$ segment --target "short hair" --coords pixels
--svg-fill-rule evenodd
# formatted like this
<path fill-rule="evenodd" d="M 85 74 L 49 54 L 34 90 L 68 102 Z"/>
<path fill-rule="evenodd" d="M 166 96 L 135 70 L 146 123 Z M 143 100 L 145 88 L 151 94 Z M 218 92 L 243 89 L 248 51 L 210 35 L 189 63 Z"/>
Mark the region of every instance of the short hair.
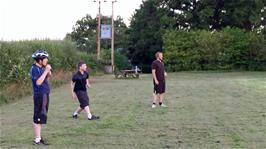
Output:
<path fill-rule="evenodd" d="M 38 64 L 41 60 L 42 62 L 45 58 L 49 59 L 46 57 L 37 57 L 39 58 L 34 58 L 34 59 Z"/>
<path fill-rule="evenodd" d="M 159 56 L 159 54 L 163 53 L 161 52 L 156 52 L 155 57 L 158 58 Z"/>
<path fill-rule="evenodd" d="M 80 61 L 78 64 L 78 68 L 80 68 L 83 64 L 87 64 L 83 61 Z"/>

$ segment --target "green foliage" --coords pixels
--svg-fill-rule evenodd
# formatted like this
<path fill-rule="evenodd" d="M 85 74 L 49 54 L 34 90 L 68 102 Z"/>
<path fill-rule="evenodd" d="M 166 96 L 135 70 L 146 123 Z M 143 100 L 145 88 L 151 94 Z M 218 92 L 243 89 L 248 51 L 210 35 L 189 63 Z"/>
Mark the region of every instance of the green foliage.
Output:
<path fill-rule="evenodd" d="M 95 51 L 96 47 L 96 42 L 97 20 L 96 18 L 92 18 L 90 15 L 86 15 L 86 16 L 79 20 L 77 20 L 76 24 L 72 27 L 73 31 L 70 33 L 66 35 L 66 38 L 76 42 L 78 49 L 91 52 Z"/>
<path fill-rule="evenodd" d="M 129 41 L 128 42 L 129 37 L 128 32 L 129 29 L 128 28 L 124 22 L 125 21 L 121 18 L 123 17 L 118 16 L 117 17 L 114 21 L 114 47 L 117 49 L 124 49 L 122 50 L 126 49 L 127 46 Z M 111 46 L 111 42 L 109 42 L 110 47 Z"/>
<path fill-rule="evenodd" d="M 115 63 L 115 67 L 118 69 L 130 69 L 131 67 L 131 66 L 127 57 L 119 52 L 117 50 L 115 53 L 115 59 L 114 57 Z"/>
<path fill-rule="evenodd" d="M 26 54 L 28 53 L 24 50 L 16 50 L 19 46 L 19 42 L 16 44 L 12 44 L 4 42 L 1 42 L 0 45 L 0 54 L 1 60 L 0 71 L 0 75 L 1 79 L 0 82 L 1 86 L 2 86 L 7 83 L 13 81 L 20 83 L 21 82 L 25 82 L 27 79 L 28 74 L 29 70 L 30 66 L 26 65 L 32 61 L 31 56 L 31 54 L 30 53 L 27 57 Z M 30 46 L 28 45 L 24 45 L 19 48 L 23 49 L 30 48 Z M 26 69 L 28 70 L 28 71 L 23 70 Z M 21 56 L 24 55 L 26 56 Z"/>
<path fill-rule="evenodd" d="M 227 27 L 243 29 L 247 31 L 261 32 L 265 37 L 266 20 L 265 22 L 266 10 L 266 0 L 241 0 L 235 1 L 213 0 L 146 0 L 131 18 L 128 52 L 128 57 L 130 58 L 133 65 L 138 65 L 142 68 L 144 72 L 150 71 L 150 65 L 154 58 L 155 51 L 163 51 L 162 46 L 163 46 L 162 37 L 166 30 L 172 29 L 177 30 L 205 30 L 210 31 L 221 30 Z M 198 62 L 200 56 L 195 53 L 195 51 L 190 51 L 189 54 L 183 53 L 183 57 L 190 60 L 186 60 L 186 64 L 183 65 L 184 69 L 214 69 L 214 66 L 209 65 L 210 68 L 200 68 L 196 63 L 206 63 L 204 59 L 200 62 Z M 211 36 L 221 36 L 216 34 L 210 35 L 206 32 L 205 34 L 199 34 L 205 37 L 202 42 L 212 41 L 213 47 L 223 43 L 217 43 Z M 208 60 L 208 64 L 211 60 L 212 65 L 216 65 L 215 59 L 208 59 L 209 55 L 217 54 L 212 50 L 205 56 Z M 200 46 L 199 45 L 184 44 L 186 50 L 196 49 L 192 46 Z M 242 55 L 243 57 L 243 49 L 240 53 L 235 50 L 234 57 Z M 241 64 L 235 64 L 245 67 L 250 67 L 250 64 L 242 64 L 245 62 L 238 62 Z M 221 67 L 225 67 L 224 69 L 235 67 L 223 64 Z M 195 38 L 190 39 L 188 36 L 187 40 L 195 40 Z M 206 45 L 200 45 L 205 49 Z M 244 49 L 245 45 L 239 45 Z M 186 36 L 184 32 L 182 35 Z M 235 47 L 233 49 L 240 49 Z M 196 40 L 202 40 L 200 38 Z M 212 47 L 207 47 L 207 49 Z M 228 59 L 229 61 L 232 57 Z"/>
<path fill-rule="evenodd" d="M 95 53 L 96 49 L 96 42 L 98 22 L 98 18 L 93 18 L 89 15 L 86 15 L 86 16 L 76 22 L 76 23 L 73 27 L 73 31 L 65 36 L 68 39 L 70 39 L 76 43 L 78 48 L 84 51 L 86 51 L 90 53 Z M 114 21 L 115 33 L 114 31 L 115 40 L 114 44 L 116 48 L 125 48 L 127 44 L 128 40 L 127 42 L 128 37 L 127 32 L 128 29 L 122 18 L 119 15 Z M 109 40 L 101 40 L 101 47 L 107 49 L 111 47 L 111 41 Z M 101 20 L 101 24 L 111 24 L 111 19 L 110 17 L 102 16 Z"/>
<path fill-rule="evenodd" d="M 115 67 L 118 69 L 129 69 L 131 67 L 129 63 L 128 59 L 125 55 L 125 54 L 121 53 L 124 52 L 119 50 L 119 49 L 117 50 L 115 50 L 114 55 L 114 59 Z M 109 49 L 102 49 L 101 52 L 101 58 L 100 63 L 103 65 L 111 65 L 111 50 Z"/>
<path fill-rule="evenodd" d="M 247 30 L 252 30 L 259 27 L 263 25 L 263 21 L 262 17 L 265 17 L 266 4 L 266 0 L 240 0 L 236 1 L 214 0 L 156 0 L 157 4 L 159 1 L 159 8 L 162 8 L 168 18 L 173 20 L 173 26 L 177 29 L 185 29 L 183 28 L 192 29 L 221 29 L 228 26 L 231 27 L 235 27 Z M 151 1 L 156 1 L 154 0 L 148 0 Z"/>
<path fill-rule="evenodd" d="M 101 56 L 100 63 L 104 65 L 111 65 L 111 50 L 109 49 L 101 49 L 101 54 L 100 52 Z"/>
<path fill-rule="evenodd" d="M 100 69 L 101 67 L 97 61 L 96 56 L 93 54 L 89 54 L 86 52 L 78 52 L 77 55 L 78 58 L 79 56 L 79 61 L 84 61 L 87 65 L 89 68 L 90 73 L 96 73 L 93 71 L 96 71 Z M 77 66 L 77 60 L 75 63 L 75 66 Z"/>
<path fill-rule="evenodd" d="M 46 50 L 49 54 L 49 62 L 52 66 L 54 70 L 71 70 L 76 67 L 77 62 L 80 60 L 86 61 L 90 68 L 97 68 L 97 63 L 94 55 L 83 52 L 79 52 L 76 48 L 74 43 L 66 40 L 62 41 L 42 40 L 36 40 L 34 41 L 29 41 L 7 42 L 0 42 L 0 48 L 1 52 L 0 53 L 1 60 L 0 73 L 1 80 L 0 84 L 10 83 L 8 82 L 24 83 L 29 80 L 29 70 L 34 61 L 31 57 L 31 54 L 38 49 L 42 49 Z"/>
<path fill-rule="evenodd" d="M 143 72 L 147 72 L 151 71 L 149 67 L 146 67 L 151 64 L 154 59 L 154 55 L 157 51 L 161 51 L 162 49 L 162 27 L 163 25 L 160 20 L 161 16 L 161 13 L 159 9 L 157 9 L 159 6 L 156 0 L 150 0 L 148 1 L 143 1 L 143 4 L 139 7 L 142 7 L 138 10 L 136 10 L 136 12 L 133 17 L 130 26 L 130 30 L 129 39 L 130 41 L 128 51 L 128 55 L 131 59 L 131 63 L 134 65 L 137 65 L 141 67 Z"/>
<path fill-rule="evenodd" d="M 8 101 L 12 99 L 20 97 L 31 92 L 30 88 L 31 89 L 29 72 L 31 65 L 36 62 L 32 59 L 31 54 L 38 49 L 46 50 L 49 54 L 49 62 L 52 66 L 54 71 L 71 71 L 76 67 L 77 63 L 81 60 L 85 61 L 91 70 L 96 70 L 101 67 L 97 63 L 95 55 L 86 53 L 87 52 L 81 52 L 76 49 L 76 46 L 73 42 L 64 40 L 63 41 L 45 40 L 36 40 L 32 41 L 20 41 L 8 42 L 0 41 L 0 63 L 1 61 L 0 70 L 0 104 Z M 58 84 L 59 80 L 53 80 L 52 85 L 54 83 Z"/>
<path fill-rule="evenodd" d="M 216 31 L 212 32 L 204 30 L 190 31 L 183 31 L 169 30 L 165 33 L 164 38 L 165 60 L 167 67 L 169 71 L 190 70 L 230 70 L 234 69 L 243 70 L 266 70 L 266 46 L 265 48 L 266 41 L 263 36 L 253 32 L 246 32 L 243 30 L 237 29 L 226 28 L 220 31 Z"/>

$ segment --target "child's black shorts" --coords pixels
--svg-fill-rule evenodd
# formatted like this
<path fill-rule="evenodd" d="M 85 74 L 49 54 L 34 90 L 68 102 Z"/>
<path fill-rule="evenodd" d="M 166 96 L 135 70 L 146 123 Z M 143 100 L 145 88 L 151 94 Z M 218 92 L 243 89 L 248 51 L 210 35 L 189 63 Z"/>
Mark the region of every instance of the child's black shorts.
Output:
<path fill-rule="evenodd" d="M 86 106 L 89 106 L 89 98 L 86 91 L 77 91 L 75 92 L 79 101 L 80 105 L 80 106 L 83 110 Z"/>
<path fill-rule="evenodd" d="M 34 94 L 33 98 L 34 100 L 34 109 L 33 122 L 36 124 L 46 124 L 47 120 L 47 116 L 49 104 L 49 94 L 41 93 L 37 94 Z"/>
<path fill-rule="evenodd" d="M 165 93 L 165 80 L 159 81 L 159 84 L 158 85 L 156 84 L 155 83 L 154 81 L 154 93 L 157 94 L 161 94 Z"/>

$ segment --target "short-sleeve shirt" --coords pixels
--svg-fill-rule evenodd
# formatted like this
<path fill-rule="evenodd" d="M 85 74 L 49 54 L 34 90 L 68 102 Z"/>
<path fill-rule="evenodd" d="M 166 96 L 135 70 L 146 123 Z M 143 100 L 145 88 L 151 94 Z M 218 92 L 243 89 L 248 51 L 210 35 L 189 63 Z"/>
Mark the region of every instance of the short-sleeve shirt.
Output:
<path fill-rule="evenodd" d="M 164 75 L 165 71 L 164 64 L 162 61 L 156 60 L 152 62 L 152 69 L 156 69 L 155 70 L 156 77 L 158 81 L 162 81 L 165 80 L 165 73 Z"/>
<path fill-rule="evenodd" d="M 75 92 L 80 91 L 85 91 L 87 90 L 86 86 L 87 82 L 87 80 L 89 77 L 89 73 L 85 71 L 83 74 L 79 71 L 77 72 L 73 75 L 72 80 L 75 84 L 74 89 Z"/>
<path fill-rule="evenodd" d="M 33 90 L 34 94 L 49 94 L 50 92 L 49 84 L 48 81 L 47 77 L 46 77 L 41 85 L 37 85 L 37 81 L 43 73 L 44 73 L 45 69 L 40 67 L 35 64 L 34 63 L 31 67 L 30 71 L 30 75 L 31 77 Z"/>

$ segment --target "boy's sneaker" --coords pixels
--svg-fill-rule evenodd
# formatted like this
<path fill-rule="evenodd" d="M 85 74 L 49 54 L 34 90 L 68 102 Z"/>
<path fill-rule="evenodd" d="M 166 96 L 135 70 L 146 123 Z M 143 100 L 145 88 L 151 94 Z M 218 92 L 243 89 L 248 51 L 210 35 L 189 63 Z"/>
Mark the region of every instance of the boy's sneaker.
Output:
<path fill-rule="evenodd" d="M 41 141 L 37 142 L 34 141 L 33 145 L 40 146 L 46 146 L 50 144 L 47 144 Z"/>
<path fill-rule="evenodd" d="M 156 104 L 152 104 L 152 108 L 155 108 L 156 106 Z"/>
<path fill-rule="evenodd" d="M 46 143 L 42 137 L 41 140 L 38 142 L 32 141 L 34 142 L 33 145 L 40 146 L 46 146 L 51 144 Z"/>
<path fill-rule="evenodd" d="M 76 115 L 72 114 L 72 118 L 77 119 L 78 117 L 78 115 Z"/>
<path fill-rule="evenodd" d="M 166 105 L 162 103 L 160 106 L 161 107 L 168 107 Z"/>
<path fill-rule="evenodd" d="M 101 118 L 99 116 L 91 115 L 93 116 L 89 119 L 88 117 L 88 120 L 97 120 Z"/>
<path fill-rule="evenodd" d="M 36 142 L 34 141 L 33 145 L 40 146 L 46 146 L 46 145 L 40 142 Z"/>

